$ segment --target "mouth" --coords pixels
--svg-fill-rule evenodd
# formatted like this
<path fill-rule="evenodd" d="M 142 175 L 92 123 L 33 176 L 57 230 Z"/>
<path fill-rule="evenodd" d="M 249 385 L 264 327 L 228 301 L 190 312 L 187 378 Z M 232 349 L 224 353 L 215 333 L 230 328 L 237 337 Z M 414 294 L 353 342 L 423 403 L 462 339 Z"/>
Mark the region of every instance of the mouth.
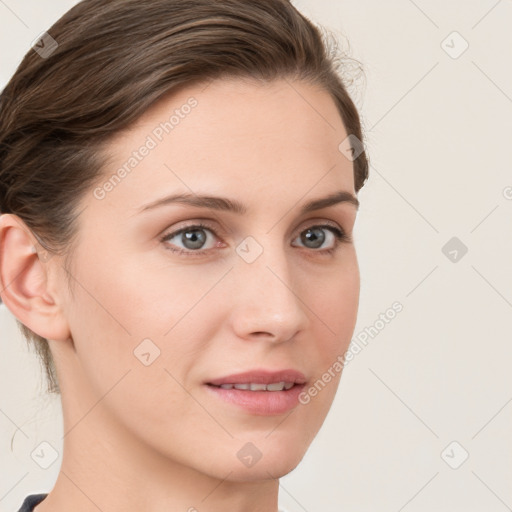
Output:
<path fill-rule="evenodd" d="M 271 392 L 287 390 L 291 389 L 296 384 L 293 382 L 286 382 L 282 381 L 280 382 L 272 383 L 268 384 L 256 383 L 247 383 L 233 384 L 229 383 L 223 384 L 217 386 L 213 384 L 209 384 L 209 385 L 223 389 L 235 389 L 239 390 L 260 391 L 271 391 Z"/>
<path fill-rule="evenodd" d="M 222 401 L 254 415 L 277 415 L 286 413 L 298 405 L 298 397 L 305 385 L 306 380 L 303 374 L 295 370 L 272 371 L 264 370 L 255 370 L 219 378 L 206 382 L 205 385 L 209 392 Z"/>

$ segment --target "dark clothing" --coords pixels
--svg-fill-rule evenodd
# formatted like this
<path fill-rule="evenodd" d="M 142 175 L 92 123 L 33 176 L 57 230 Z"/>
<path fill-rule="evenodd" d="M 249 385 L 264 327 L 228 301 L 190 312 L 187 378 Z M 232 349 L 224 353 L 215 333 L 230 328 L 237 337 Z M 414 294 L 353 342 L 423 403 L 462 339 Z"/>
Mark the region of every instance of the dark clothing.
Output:
<path fill-rule="evenodd" d="M 36 494 L 28 495 L 23 502 L 21 507 L 18 512 L 32 512 L 35 506 L 36 506 L 49 494 L 47 493 L 43 493 L 41 494 Z"/>

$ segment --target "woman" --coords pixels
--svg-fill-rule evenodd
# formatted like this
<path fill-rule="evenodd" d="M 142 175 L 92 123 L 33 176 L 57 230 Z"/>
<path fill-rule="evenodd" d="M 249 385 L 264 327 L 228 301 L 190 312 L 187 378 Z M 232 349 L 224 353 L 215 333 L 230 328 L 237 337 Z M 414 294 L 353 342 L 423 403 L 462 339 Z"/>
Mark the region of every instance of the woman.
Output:
<path fill-rule="evenodd" d="M 352 234 L 358 206 L 357 194 L 369 175 L 358 113 L 345 88 L 320 32 L 286 0 L 147 0 L 83 0 L 62 17 L 28 53 L 0 97 L 0 281 L 2 300 L 15 316 L 25 336 L 35 344 L 46 366 L 50 392 L 61 393 L 64 428 L 62 463 L 54 488 L 48 493 L 28 495 L 20 510 L 44 512 L 104 510 L 277 511 L 279 478 L 296 467 L 321 426 L 332 403 L 342 371 L 343 358 L 355 326 L 359 295 L 359 272 Z"/>

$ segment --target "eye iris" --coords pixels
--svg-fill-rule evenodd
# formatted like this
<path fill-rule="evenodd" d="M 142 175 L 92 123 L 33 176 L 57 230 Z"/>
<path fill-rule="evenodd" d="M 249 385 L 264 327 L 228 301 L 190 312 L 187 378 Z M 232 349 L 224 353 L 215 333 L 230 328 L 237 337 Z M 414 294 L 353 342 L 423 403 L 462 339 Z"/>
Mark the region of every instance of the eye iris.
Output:
<path fill-rule="evenodd" d="M 309 228 L 301 235 L 301 239 L 304 244 L 307 245 L 306 242 L 312 242 L 313 245 L 308 246 L 310 247 L 317 248 L 321 246 L 325 240 L 325 234 L 322 228 Z"/>
<path fill-rule="evenodd" d="M 204 230 L 194 229 L 196 230 L 191 230 L 187 231 L 182 234 L 182 241 L 185 246 L 189 249 L 196 249 L 201 248 L 204 244 L 206 240 L 206 236 Z"/>

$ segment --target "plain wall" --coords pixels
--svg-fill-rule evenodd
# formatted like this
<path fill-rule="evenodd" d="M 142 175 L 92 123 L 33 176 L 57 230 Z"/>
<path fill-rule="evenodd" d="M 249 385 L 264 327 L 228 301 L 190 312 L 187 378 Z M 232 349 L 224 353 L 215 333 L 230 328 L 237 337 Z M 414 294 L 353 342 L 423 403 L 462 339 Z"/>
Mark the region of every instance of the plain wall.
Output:
<path fill-rule="evenodd" d="M 511 375 L 512 277 L 512 1 L 455 1 L 297 0 L 293 3 L 307 16 L 348 39 L 352 56 L 363 63 L 366 80 L 355 80 L 352 92 L 363 116 L 371 162 L 370 179 L 359 194 L 361 205 L 356 224 L 355 237 L 362 279 L 359 317 L 354 334 L 353 360 L 346 366 L 335 402 L 323 427 L 298 469 L 282 479 L 281 502 L 290 512 L 389 511 L 471 511 L 500 512 L 512 507 L 512 379 Z M 0 512 L 16 511 L 27 493 L 49 492 L 58 473 L 59 461 L 43 471 L 29 455 L 42 440 L 59 448 L 62 435 L 59 401 L 44 396 L 40 366 L 20 336 L 11 313 L 2 305 L 0 309 Z M 68 0 L 7 0 L 0 2 L 0 86 L 4 86 L 35 38 L 76 2 Z M 404 308 L 383 326 L 379 319 L 397 301 Z"/>

